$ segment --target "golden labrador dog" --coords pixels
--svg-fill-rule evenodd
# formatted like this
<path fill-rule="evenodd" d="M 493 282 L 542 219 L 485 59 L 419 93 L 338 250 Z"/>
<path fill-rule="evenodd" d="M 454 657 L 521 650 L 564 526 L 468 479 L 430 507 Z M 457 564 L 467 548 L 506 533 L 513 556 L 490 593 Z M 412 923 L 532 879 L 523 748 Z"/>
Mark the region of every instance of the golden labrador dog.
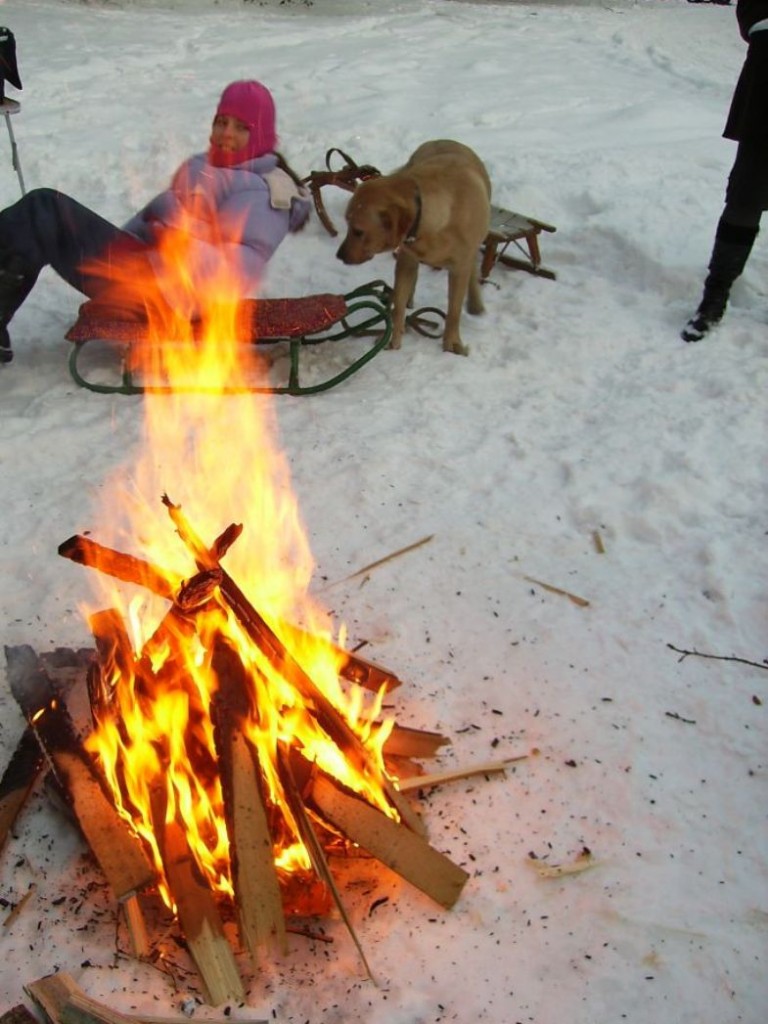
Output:
<path fill-rule="evenodd" d="M 465 299 L 468 313 L 478 314 L 484 311 L 478 272 L 478 251 L 489 230 L 491 185 L 484 163 L 468 146 L 449 140 L 435 140 L 422 144 L 403 167 L 391 174 L 365 180 L 356 187 L 346 211 L 347 233 L 336 254 L 345 264 L 362 264 L 383 251 L 397 252 L 393 301 L 393 332 L 391 348 L 400 348 L 405 326 L 406 306 L 412 302 L 420 263 L 448 271 L 448 305 L 443 341 L 443 350 L 466 355 L 468 351 L 460 337 L 459 322 Z"/>

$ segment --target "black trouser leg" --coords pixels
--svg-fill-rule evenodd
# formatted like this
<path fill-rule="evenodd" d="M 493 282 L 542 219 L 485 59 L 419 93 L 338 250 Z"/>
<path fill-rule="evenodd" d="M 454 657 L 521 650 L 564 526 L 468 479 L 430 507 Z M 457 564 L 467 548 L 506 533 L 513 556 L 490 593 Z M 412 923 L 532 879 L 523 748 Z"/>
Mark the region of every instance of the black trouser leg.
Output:
<path fill-rule="evenodd" d="M 146 280 L 152 280 L 147 246 L 63 193 L 45 188 L 31 191 L 10 207 L 0 212 L 0 363 L 12 359 L 7 329 L 8 324 L 31 290 L 42 268 L 49 265 L 69 284 L 90 298 L 98 298 L 107 292 L 118 275 L 120 265 L 129 259 L 146 264 Z"/>
<path fill-rule="evenodd" d="M 15 257 L 5 258 L 0 257 L 0 364 L 10 362 L 13 358 L 7 326 L 14 313 L 23 302 L 34 284 L 34 279 L 25 277 L 23 267 Z"/>
<path fill-rule="evenodd" d="M 128 252 L 137 252 L 147 248 L 140 242 L 65 194 L 51 189 L 37 189 L 28 193 L 20 200 L 0 213 L 0 251 L 18 258 L 26 266 L 26 276 L 36 279 L 43 266 L 49 265 L 66 281 L 84 294 L 94 297 L 93 292 L 99 290 L 99 282 L 109 278 L 111 269 Z"/>
<path fill-rule="evenodd" d="M 735 225 L 726 220 L 724 215 L 718 224 L 713 251 L 708 268 L 709 273 L 705 281 L 704 292 L 701 305 L 710 309 L 720 319 L 724 311 L 732 285 L 743 271 L 758 233 L 758 228 Z"/>
<path fill-rule="evenodd" d="M 768 137 L 745 139 L 739 142 L 735 159 L 728 179 L 722 220 L 731 225 L 759 229 L 762 214 L 768 207 Z"/>

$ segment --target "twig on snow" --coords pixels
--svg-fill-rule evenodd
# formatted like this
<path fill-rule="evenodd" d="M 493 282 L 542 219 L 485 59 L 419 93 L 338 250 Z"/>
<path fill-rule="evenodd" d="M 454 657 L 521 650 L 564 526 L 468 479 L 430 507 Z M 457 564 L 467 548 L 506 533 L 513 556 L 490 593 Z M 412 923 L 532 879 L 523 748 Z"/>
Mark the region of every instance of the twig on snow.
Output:
<path fill-rule="evenodd" d="M 761 662 L 754 661 L 735 656 L 727 656 L 705 653 L 694 650 L 688 650 L 680 649 L 669 643 L 668 642 L 667 647 L 672 650 L 681 655 L 679 662 L 682 662 L 686 657 L 693 656 L 705 659 L 726 661 L 739 663 L 762 669 L 768 671 L 768 660 Z"/>
<path fill-rule="evenodd" d="M 361 576 L 378 567 L 404 554 L 414 550 L 429 542 L 433 539 L 434 535 L 429 535 L 417 541 L 395 551 L 369 564 L 336 582 L 336 584 L 346 582 Z"/>

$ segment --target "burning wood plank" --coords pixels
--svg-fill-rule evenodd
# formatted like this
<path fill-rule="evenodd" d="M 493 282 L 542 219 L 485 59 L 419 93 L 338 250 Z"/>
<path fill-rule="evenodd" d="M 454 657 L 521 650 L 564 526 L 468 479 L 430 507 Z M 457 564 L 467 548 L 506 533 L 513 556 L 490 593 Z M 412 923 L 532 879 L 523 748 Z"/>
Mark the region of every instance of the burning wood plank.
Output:
<path fill-rule="evenodd" d="M 358 844 L 373 856 L 448 910 L 455 904 L 469 876 L 465 871 L 433 848 L 420 836 L 399 824 L 346 790 L 319 771 L 312 784 L 310 796 L 320 815 L 352 841 Z"/>
<path fill-rule="evenodd" d="M 174 821 L 162 826 L 161 848 L 167 881 L 175 902 L 177 915 L 192 958 L 199 972 L 205 991 L 206 1000 L 214 1007 L 230 999 L 243 1000 L 245 995 L 243 986 L 229 941 L 226 937 L 214 896 L 199 876 L 185 833 L 179 824 Z"/>
<path fill-rule="evenodd" d="M 45 756 L 33 729 L 28 725 L 22 734 L 15 750 L 0 780 L 0 849 L 4 844 L 16 819 L 34 786 L 45 763 Z M 49 675 L 56 680 L 66 680 L 71 676 L 80 677 L 88 664 L 89 652 L 59 648 L 49 654 L 40 657 Z"/>
<path fill-rule="evenodd" d="M 113 608 L 91 614 L 89 624 L 96 643 L 97 658 L 89 668 L 87 679 L 90 705 L 95 721 L 98 721 L 99 715 L 110 707 L 114 691 L 115 681 L 119 676 L 126 677 L 133 672 L 133 652 L 129 637 L 120 614 Z"/>
<path fill-rule="evenodd" d="M 377 663 L 361 657 L 356 653 L 344 651 L 346 658 L 340 669 L 340 674 L 349 681 L 377 693 L 384 686 L 388 692 L 400 686 L 403 682 L 393 672 Z"/>
<path fill-rule="evenodd" d="M 37 779 L 44 762 L 44 756 L 36 735 L 31 727 L 27 725 L 0 781 L 0 849 L 4 844 L 20 810 L 23 806 Z"/>
<path fill-rule="evenodd" d="M 384 744 L 384 752 L 387 756 L 414 758 L 430 758 L 436 756 L 440 747 L 452 743 L 449 738 L 437 733 L 409 728 L 395 724 Z"/>
<path fill-rule="evenodd" d="M 179 901 L 179 918 L 185 927 L 185 937 L 207 991 L 207 996 L 212 1005 L 218 1005 L 229 998 L 244 999 L 244 992 L 231 949 L 224 935 L 219 916 L 210 891 L 201 885 L 195 876 L 190 851 L 180 827 L 173 825 L 165 830 L 164 844 L 168 861 L 167 870 L 174 883 L 174 894 Z M 27 985 L 25 989 L 50 1024 L 133 1024 L 141 1019 L 128 1016 L 84 996 L 70 975 L 65 972 L 59 972 Z"/>
<path fill-rule="evenodd" d="M 151 592 L 172 600 L 181 582 L 181 578 L 174 574 L 165 571 L 145 561 L 106 547 L 84 536 L 76 535 L 59 545 L 58 552 L 61 556 L 85 566 L 96 568 L 108 575 L 126 582 L 146 587 Z"/>
<path fill-rule="evenodd" d="M 129 584 L 145 587 L 153 593 L 170 601 L 175 601 L 182 581 L 180 576 L 143 560 L 104 546 L 82 535 L 75 535 L 60 545 L 58 551 L 61 556 L 84 566 L 98 569 L 104 573 Z M 391 691 L 403 682 L 390 670 L 339 647 L 328 640 L 326 645 L 338 655 L 341 662 L 340 674 L 344 678 L 365 688 L 377 691 L 384 685 Z M 310 636 L 306 631 L 287 623 L 279 623 L 280 630 L 299 638 Z M 216 559 L 221 558 L 231 543 L 215 545 Z M 228 536 L 228 530 L 222 536 Z"/>
<path fill-rule="evenodd" d="M 349 681 L 377 693 L 383 686 L 388 692 L 400 686 L 403 682 L 394 673 L 372 661 L 363 658 L 354 652 L 347 651 L 329 643 L 328 646 L 344 657 L 344 661 L 339 671 L 341 675 Z M 311 633 L 282 621 L 279 625 L 280 633 L 287 637 L 292 637 L 298 642 L 309 639 L 317 640 Z"/>
<path fill-rule="evenodd" d="M 272 945 L 282 954 L 287 953 L 287 941 L 281 894 L 274 859 L 273 845 L 260 782 L 261 772 L 258 753 L 238 731 L 230 734 L 232 831 L 232 870 L 240 928 L 251 955 L 255 958 L 259 949 Z"/>
<path fill-rule="evenodd" d="M 279 748 L 278 764 L 285 789 L 285 793 L 297 822 L 302 839 L 308 851 L 316 872 L 329 888 L 343 921 L 353 940 L 369 978 L 376 983 L 359 939 L 345 908 L 329 867 L 322 845 L 313 828 L 302 797 L 295 779 L 290 757 L 285 750 Z"/>
<path fill-rule="evenodd" d="M 302 697 L 312 708 L 319 723 L 346 754 L 364 776 L 379 776 L 382 788 L 402 819 L 412 829 L 423 836 L 424 827 L 419 817 L 400 795 L 390 781 L 379 773 L 363 743 L 343 716 L 320 690 L 225 570 L 221 569 L 220 593 L 250 638 L 284 677 L 298 690 Z M 220 568 L 215 553 L 206 547 L 187 520 L 180 507 L 164 495 L 163 500 L 181 538 L 190 550 L 201 570 Z"/>
<path fill-rule="evenodd" d="M 5 648 L 8 659 L 8 678 L 11 689 L 44 751 L 54 773 L 69 801 L 76 818 L 117 899 L 121 901 L 154 882 L 154 872 L 139 841 L 116 811 L 93 761 L 82 747 L 72 721 L 31 647 Z"/>
<path fill-rule="evenodd" d="M 89 618 L 89 624 L 96 643 L 96 657 L 89 663 L 86 677 L 89 700 L 94 725 L 98 726 L 99 719 L 111 711 L 118 678 L 134 675 L 135 670 L 132 646 L 121 615 L 115 608 L 93 613 Z M 124 900 L 122 906 L 133 955 L 138 958 L 149 957 L 151 949 L 145 921 L 138 896 L 134 894 Z"/>
<path fill-rule="evenodd" d="M 244 667 L 236 653 L 222 641 L 214 652 L 213 667 L 219 681 L 219 691 L 213 703 L 216 738 L 230 846 L 232 874 L 241 933 L 253 958 L 261 948 L 273 943 L 283 955 L 287 950 L 286 933 L 280 888 L 275 866 L 273 845 L 266 810 L 258 751 L 248 742 L 242 732 L 243 721 L 248 711 Z"/>

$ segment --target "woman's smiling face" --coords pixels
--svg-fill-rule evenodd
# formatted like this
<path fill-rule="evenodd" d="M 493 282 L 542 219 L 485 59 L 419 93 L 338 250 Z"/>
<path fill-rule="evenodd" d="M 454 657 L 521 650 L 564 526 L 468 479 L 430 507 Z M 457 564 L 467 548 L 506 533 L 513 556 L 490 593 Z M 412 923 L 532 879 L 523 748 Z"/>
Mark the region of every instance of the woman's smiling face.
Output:
<path fill-rule="evenodd" d="M 239 119 L 229 115 L 219 114 L 214 119 L 211 132 L 210 143 L 214 148 L 227 153 L 235 153 L 245 148 L 249 142 L 250 132 L 249 126 Z"/>

